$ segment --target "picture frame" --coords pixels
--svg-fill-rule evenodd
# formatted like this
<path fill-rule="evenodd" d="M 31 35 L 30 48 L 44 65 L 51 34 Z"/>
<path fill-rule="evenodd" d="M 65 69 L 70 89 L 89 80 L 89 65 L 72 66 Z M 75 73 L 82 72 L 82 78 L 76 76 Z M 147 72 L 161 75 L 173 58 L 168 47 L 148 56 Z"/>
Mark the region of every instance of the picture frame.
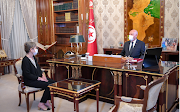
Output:
<path fill-rule="evenodd" d="M 179 38 L 163 38 L 162 41 L 161 46 L 163 49 L 161 50 L 166 51 L 173 51 L 173 52 L 177 51 L 178 39 Z"/>
<path fill-rule="evenodd" d="M 0 50 L 0 58 L 6 58 L 7 56 L 4 50 Z"/>
<path fill-rule="evenodd" d="M 161 45 L 161 42 L 164 36 L 164 16 L 165 0 L 148 0 L 144 1 L 132 0 L 124 0 L 124 22 L 125 20 L 124 29 L 124 42 L 129 41 L 128 37 L 129 33 L 132 29 L 134 29 L 138 31 L 138 35 L 137 39 L 149 44 L 149 48 L 158 47 L 162 46 Z"/>

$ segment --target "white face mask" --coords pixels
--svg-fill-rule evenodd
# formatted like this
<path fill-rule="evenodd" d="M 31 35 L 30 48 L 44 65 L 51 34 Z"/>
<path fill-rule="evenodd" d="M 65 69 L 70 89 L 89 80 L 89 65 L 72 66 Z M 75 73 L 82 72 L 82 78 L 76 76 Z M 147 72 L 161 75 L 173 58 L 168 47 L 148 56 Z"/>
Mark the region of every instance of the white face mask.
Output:
<path fill-rule="evenodd" d="M 129 40 L 132 41 L 133 41 L 134 37 L 133 39 L 133 35 L 129 35 Z"/>
<path fill-rule="evenodd" d="M 33 52 L 34 57 L 36 54 L 37 56 L 38 50 L 39 49 L 35 49 L 35 52 Z"/>

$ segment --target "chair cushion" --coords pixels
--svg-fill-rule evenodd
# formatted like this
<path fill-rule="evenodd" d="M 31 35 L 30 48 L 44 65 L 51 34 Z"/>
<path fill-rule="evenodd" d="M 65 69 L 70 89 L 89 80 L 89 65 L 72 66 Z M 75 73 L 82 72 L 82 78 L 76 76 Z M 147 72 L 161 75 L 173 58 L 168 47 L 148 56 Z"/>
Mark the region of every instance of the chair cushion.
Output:
<path fill-rule="evenodd" d="M 120 106 L 119 107 L 118 112 L 142 112 L 142 106 L 144 105 L 140 104 L 133 104 L 122 102 L 120 102 Z M 111 108 L 112 109 L 107 112 L 112 112 L 114 110 L 115 106 Z"/>
<path fill-rule="evenodd" d="M 25 86 L 26 87 L 24 91 L 26 93 L 35 91 L 42 90 L 41 88 L 37 88 Z M 18 90 L 22 92 L 21 83 L 20 83 L 18 87 Z"/>
<path fill-rule="evenodd" d="M 142 106 L 144 105 L 140 104 L 133 104 L 122 102 L 120 102 L 120 104 L 119 108 L 117 112 L 142 112 Z M 113 106 L 108 112 L 112 112 L 115 108 L 117 106 Z M 156 110 L 153 112 L 158 112 Z"/>

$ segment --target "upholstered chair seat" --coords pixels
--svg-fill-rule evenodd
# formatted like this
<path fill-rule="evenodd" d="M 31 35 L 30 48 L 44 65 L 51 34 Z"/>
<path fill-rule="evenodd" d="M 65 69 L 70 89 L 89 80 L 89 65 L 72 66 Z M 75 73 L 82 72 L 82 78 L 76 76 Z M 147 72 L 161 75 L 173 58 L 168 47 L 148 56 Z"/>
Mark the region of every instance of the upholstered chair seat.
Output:
<path fill-rule="evenodd" d="M 21 87 L 21 82 L 18 87 L 18 91 L 20 91 L 26 93 L 33 92 L 34 91 L 38 91 L 43 90 L 41 88 L 37 88 L 25 86 L 25 89 L 23 91 Z"/>
<path fill-rule="evenodd" d="M 123 102 L 123 101 L 127 101 L 128 102 L 128 100 L 132 99 L 130 100 L 134 99 L 132 100 L 142 100 L 140 99 L 128 97 L 123 97 L 120 99 L 124 100 L 121 102 L 119 103 L 119 107 L 117 112 L 142 112 L 142 110 L 143 104 L 134 104 Z M 116 106 L 115 105 L 107 112 L 112 112 L 115 108 Z M 158 112 L 156 110 L 152 112 Z"/>

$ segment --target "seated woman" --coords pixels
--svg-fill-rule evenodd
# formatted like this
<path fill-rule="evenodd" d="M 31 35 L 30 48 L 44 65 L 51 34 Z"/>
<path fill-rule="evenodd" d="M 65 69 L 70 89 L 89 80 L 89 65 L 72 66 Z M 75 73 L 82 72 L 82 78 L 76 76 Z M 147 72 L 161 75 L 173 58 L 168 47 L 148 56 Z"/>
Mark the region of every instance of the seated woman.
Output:
<path fill-rule="evenodd" d="M 26 85 L 30 87 L 41 88 L 45 90 L 39 104 L 38 105 L 38 109 L 46 110 L 50 110 L 52 107 L 49 101 L 51 100 L 50 91 L 48 85 L 55 82 L 54 80 L 47 78 L 43 72 L 41 71 L 40 66 L 39 66 L 35 57 L 35 56 L 38 52 L 38 49 L 36 47 L 36 43 L 34 42 L 26 42 L 24 45 L 24 49 L 26 53 L 26 56 L 23 58 L 22 63 L 22 72 L 25 84 Z"/>

